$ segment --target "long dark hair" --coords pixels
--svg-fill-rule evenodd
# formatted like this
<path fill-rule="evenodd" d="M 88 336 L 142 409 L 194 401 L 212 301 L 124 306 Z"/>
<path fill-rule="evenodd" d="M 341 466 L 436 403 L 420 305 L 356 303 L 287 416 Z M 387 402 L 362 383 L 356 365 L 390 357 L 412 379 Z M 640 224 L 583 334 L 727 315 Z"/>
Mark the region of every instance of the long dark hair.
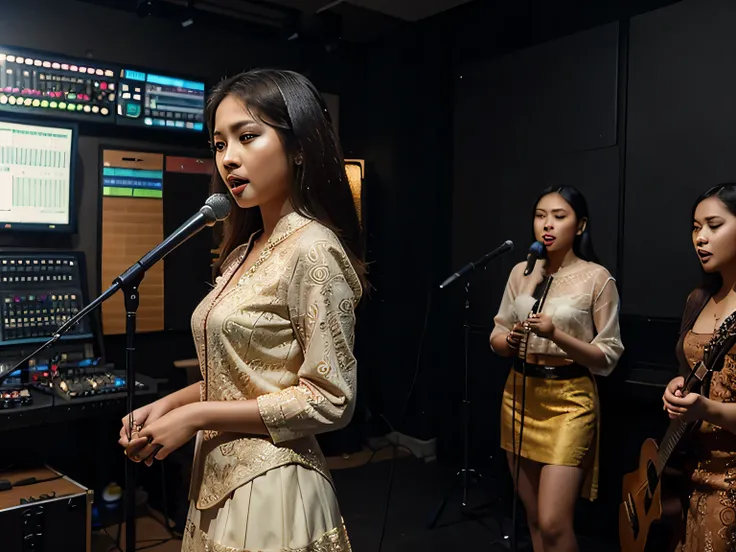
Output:
<path fill-rule="evenodd" d="M 231 95 L 242 101 L 255 119 L 275 129 L 280 136 L 288 158 L 293 162 L 300 155 L 302 163 L 294 165 L 296 169 L 290 192 L 290 200 L 294 210 L 303 216 L 318 221 L 334 231 L 341 241 L 365 289 L 366 273 L 360 225 L 344 164 L 344 156 L 324 100 L 312 83 L 302 75 L 291 71 L 267 69 L 259 69 L 242 73 L 222 81 L 213 89 L 208 99 L 205 115 L 211 142 L 213 138 L 216 110 L 225 97 Z M 264 228 L 259 207 L 249 209 L 235 208 L 226 223 L 224 241 L 220 254 L 220 263 L 237 247 L 246 242 L 253 233 Z M 213 177 L 213 189 L 228 192 L 217 169 Z"/>
<path fill-rule="evenodd" d="M 736 216 L 736 183 L 728 183 L 720 184 L 711 188 L 699 196 L 696 200 L 693 206 L 691 216 L 691 224 L 695 219 L 695 213 L 699 204 L 706 199 L 714 196 L 718 198 L 732 214 Z M 703 275 L 700 288 L 704 289 L 711 294 L 717 293 L 721 288 L 723 284 L 723 280 L 721 274 L 717 272 L 712 273 L 708 273 L 703 270 Z"/>
<path fill-rule="evenodd" d="M 538 197 L 534 204 L 534 214 L 536 214 L 536 209 L 541 199 L 547 195 L 554 193 L 558 193 L 572 208 L 578 220 L 586 219 L 586 224 L 582 234 L 576 236 L 573 245 L 573 251 L 577 257 L 586 261 L 598 263 L 599 261 L 593 247 L 591 228 L 591 224 L 587 202 L 584 196 L 577 188 L 567 185 L 560 186 L 552 186 L 545 189 Z"/>

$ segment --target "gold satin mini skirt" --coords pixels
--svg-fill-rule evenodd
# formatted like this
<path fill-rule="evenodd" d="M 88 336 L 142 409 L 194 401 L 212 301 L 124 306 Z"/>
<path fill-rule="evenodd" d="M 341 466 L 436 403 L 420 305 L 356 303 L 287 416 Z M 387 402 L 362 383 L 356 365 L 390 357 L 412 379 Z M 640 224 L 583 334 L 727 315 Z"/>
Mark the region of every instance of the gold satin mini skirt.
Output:
<path fill-rule="evenodd" d="M 597 497 L 598 481 L 599 403 L 595 381 L 592 376 L 577 377 L 569 379 L 549 379 L 526 376 L 525 414 L 520 456 L 540 464 L 580 467 L 586 470 L 586 478 L 581 495 L 593 501 Z M 501 447 L 508 452 L 519 451 L 519 435 L 521 428 L 521 408 L 524 377 L 512 369 L 505 385 L 501 415 Z M 512 433 L 512 422 L 515 414 L 515 421 Z"/>

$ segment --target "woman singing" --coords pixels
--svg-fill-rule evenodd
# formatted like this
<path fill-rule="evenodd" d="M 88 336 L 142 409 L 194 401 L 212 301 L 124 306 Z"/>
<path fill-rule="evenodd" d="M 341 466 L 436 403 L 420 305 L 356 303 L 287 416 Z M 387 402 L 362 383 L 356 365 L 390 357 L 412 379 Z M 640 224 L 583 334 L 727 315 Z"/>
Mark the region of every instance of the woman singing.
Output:
<path fill-rule="evenodd" d="M 214 288 L 193 313 L 192 329 L 204 380 L 135 411 L 132 440 L 128 441 L 128 417 L 124 418 L 120 441 L 134 460 L 162 459 L 197 435 L 190 497 L 192 501 L 183 540 L 183 551 L 342 551 L 350 549 L 330 475 L 314 435 L 346 426 L 353 412 L 356 386 L 356 360 L 353 354 L 355 310 L 365 284 L 359 224 L 344 166 L 343 155 L 321 96 L 305 77 L 288 71 L 256 70 L 220 82 L 209 99 L 205 113 L 217 167 L 216 182 L 229 191 L 237 207 L 229 219 L 219 275 Z"/>
<path fill-rule="evenodd" d="M 578 549 L 573 527 L 574 509 L 577 497 L 581 493 L 592 500 L 596 498 L 598 473 L 598 399 L 593 374 L 605 376 L 613 370 L 623 350 L 618 323 L 619 298 L 614 280 L 606 269 L 597 263 L 592 245 L 587 204 L 583 195 L 570 185 L 545 190 L 535 204 L 534 231 L 536 239 L 544 244 L 547 259 L 538 263 L 528 276 L 524 276 L 525 262 L 515 266 L 510 275 L 491 336 L 491 347 L 498 355 L 519 357 L 520 348 L 525 351 L 526 369 L 517 359 L 506 383 L 501 414 L 501 445 L 507 452 L 509 464 L 515 474 L 515 453 L 521 457 L 517 490 L 525 508 L 535 552 L 574 551 Z M 539 312 L 533 314 L 537 301 L 547 291 Z M 525 398 L 524 417 L 521 406 L 522 394 Z"/>
<path fill-rule="evenodd" d="M 691 487 L 684 538 L 677 549 L 682 552 L 729 552 L 736 549 L 736 417 L 736 352 L 736 345 L 727 354 L 721 370 L 712 374 L 707 393 L 683 393 L 684 377 L 678 377 L 671 381 L 663 395 L 664 407 L 672 419 L 682 419 L 687 422 L 704 421 L 690 436 L 686 454 L 691 462 L 690 479 Z M 704 348 L 724 321 L 736 310 L 736 184 L 723 184 L 711 189 L 697 199 L 692 216 L 692 240 L 704 273 L 703 284 L 691 293 L 686 304 L 677 351 L 683 373 L 687 373 L 703 358 Z"/>

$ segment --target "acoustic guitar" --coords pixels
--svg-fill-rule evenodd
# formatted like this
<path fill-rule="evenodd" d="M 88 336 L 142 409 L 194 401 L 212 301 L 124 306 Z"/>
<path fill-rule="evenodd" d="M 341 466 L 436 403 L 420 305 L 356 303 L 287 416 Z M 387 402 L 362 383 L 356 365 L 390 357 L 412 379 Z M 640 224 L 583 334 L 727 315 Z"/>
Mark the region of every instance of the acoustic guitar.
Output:
<path fill-rule="evenodd" d="M 619 511 L 619 538 L 622 552 L 644 552 L 652 525 L 661 520 L 662 514 L 661 481 L 663 471 L 676 447 L 686 433 L 699 422 L 688 423 L 675 419 L 670 425 L 659 446 L 654 439 L 648 439 L 642 444 L 638 469 L 626 475 L 623 480 L 623 499 Z M 732 313 L 721 325 L 709 343 L 705 346 L 703 360 L 697 363 L 686 379 L 684 388 L 686 393 L 699 390 L 707 376 L 712 372 L 721 370 L 723 359 L 736 341 L 736 313 Z"/>

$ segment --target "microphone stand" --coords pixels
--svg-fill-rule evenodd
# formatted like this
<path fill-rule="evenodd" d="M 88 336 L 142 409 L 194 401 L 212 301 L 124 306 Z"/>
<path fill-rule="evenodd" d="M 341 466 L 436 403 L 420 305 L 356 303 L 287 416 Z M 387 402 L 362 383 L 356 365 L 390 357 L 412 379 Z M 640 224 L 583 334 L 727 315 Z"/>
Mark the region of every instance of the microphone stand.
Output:
<path fill-rule="evenodd" d="M 204 207 L 186 221 L 181 227 L 114 280 L 113 284 L 92 302 L 62 325 L 48 341 L 6 373 L 0 375 L 0 383 L 19 368 L 45 349 L 56 343 L 65 333 L 119 290 L 123 290 L 126 315 L 126 352 L 125 361 L 127 406 L 129 415 L 129 440 L 131 436 L 133 423 L 132 413 L 135 408 L 135 341 L 137 314 L 140 302 L 139 287 L 147 270 L 196 233 L 220 220 L 224 220 L 229 215 L 230 205 L 224 194 L 215 194 L 209 198 Z M 125 465 L 124 521 L 126 525 L 126 552 L 135 552 L 136 548 L 135 489 L 137 472 L 135 463 L 129 458 Z"/>
<path fill-rule="evenodd" d="M 454 482 L 441 501 L 429 525 L 429 529 L 435 528 L 447 504 L 457 485 L 460 485 L 462 492 L 461 506 L 463 515 L 469 515 L 465 510 L 468 503 L 468 492 L 471 482 L 476 482 L 483 479 L 482 472 L 470 467 L 470 438 L 471 404 L 469 392 L 469 352 L 471 327 L 469 317 L 471 306 L 469 273 L 477 268 L 482 267 L 489 262 L 493 257 L 487 254 L 475 263 L 469 263 L 465 268 L 449 277 L 439 288 L 443 289 L 461 277 L 465 277 L 464 294 L 463 324 L 464 332 L 464 356 L 463 379 L 462 419 L 463 429 L 463 454 L 462 467 L 456 474 Z M 496 523 L 499 529 L 499 534 L 503 534 L 503 526 L 500 520 L 496 518 Z M 505 546 L 507 542 L 504 538 L 497 541 Z"/>
<path fill-rule="evenodd" d="M 135 408 L 135 339 L 137 319 L 137 312 L 140 301 L 139 286 L 145 273 L 141 272 L 121 285 L 124 296 L 124 301 L 126 313 L 126 349 L 125 362 L 127 390 L 127 407 L 129 415 L 129 439 L 131 438 L 132 428 L 132 413 Z M 136 531 L 136 502 L 137 464 L 127 457 L 125 462 L 124 519 L 126 527 L 126 552 L 135 552 L 137 540 Z"/>
<path fill-rule="evenodd" d="M 461 505 L 464 515 L 468 502 L 468 490 L 471 482 L 482 480 L 482 472 L 470 467 L 470 438 L 469 431 L 471 411 L 471 405 L 469 393 L 469 346 L 471 325 L 469 321 L 470 303 L 470 282 L 466 280 L 464 287 L 464 314 L 463 318 L 464 338 L 464 359 L 462 413 L 461 412 L 463 443 L 463 455 L 462 466 L 455 476 L 454 482 L 440 503 L 429 525 L 429 529 L 435 528 L 445 508 L 450 497 L 459 484 L 462 496 Z"/>
<path fill-rule="evenodd" d="M 135 341 L 137 317 L 137 312 L 140 302 L 139 286 L 143 279 L 146 271 L 153 263 L 147 266 L 137 263 L 131 267 L 114 281 L 110 287 L 92 302 L 59 327 L 52 337 L 34 352 L 8 371 L 0 376 L 0 383 L 10 375 L 42 351 L 56 343 L 60 338 L 74 326 L 112 296 L 119 290 L 123 291 L 126 314 L 126 350 L 125 363 L 127 408 L 132 420 L 132 413 L 135 408 Z M 124 519 L 126 527 L 126 552 L 136 552 L 136 524 L 135 491 L 137 475 L 137 465 L 132 460 L 128 459 L 125 464 Z M 132 421 L 128 426 L 132 428 Z"/>

